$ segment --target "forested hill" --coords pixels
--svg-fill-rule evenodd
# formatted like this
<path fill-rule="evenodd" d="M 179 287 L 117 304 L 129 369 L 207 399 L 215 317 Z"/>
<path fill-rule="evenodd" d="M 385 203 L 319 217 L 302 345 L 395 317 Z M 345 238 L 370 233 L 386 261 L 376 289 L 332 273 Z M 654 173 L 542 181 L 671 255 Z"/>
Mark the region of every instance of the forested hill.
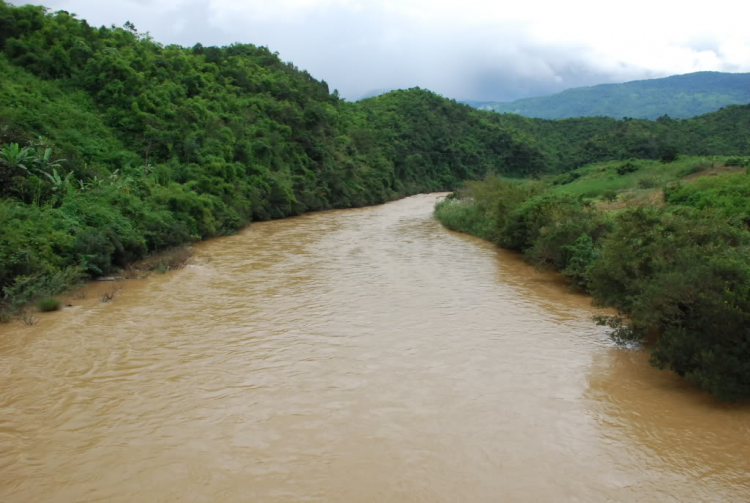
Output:
<path fill-rule="evenodd" d="M 480 104 L 477 108 L 504 113 L 513 113 L 536 118 L 554 119 L 599 116 L 618 118 L 628 117 L 632 118 L 653 119 L 666 115 L 675 118 L 687 118 L 715 111 L 729 105 L 750 103 L 750 73 L 697 72 L 664 78 L 636 81 L 619 84 L 604 84 L 591 87 L 573 88 L 554 95 L 521 99 L 511 102 Z"/>
<path fill-rule="evenodd" d="M 124 28 L 95 28 L 65 12 L 50 12 L 35 6 L 14 7 L 0 0 L 0 285 L 3 304 L 14 306 L 38 292 L 51 292 L 77 275 L 102 275 L 150 253 L 194 240 L 233 232 L 252 221 L 295 215 L 306 211 L 374 204 L 417 192 L 453 189 L 461 180 L 483 178 L 488 172 L 523 177 L 570 169 L 594 160 L 633 157 L 657 158 L 677 152 L 697 154 L 750 153 L 750 107 L 735 107 L 689 121 L 617 121 L 605 118 L 546 121 L 480 111 L 417 88 L 350 103 L 343 100 L 323 82 L 281 60 L 267 48 L 241 44 L 220 48 L 163 46 L 126 23 Z"/>

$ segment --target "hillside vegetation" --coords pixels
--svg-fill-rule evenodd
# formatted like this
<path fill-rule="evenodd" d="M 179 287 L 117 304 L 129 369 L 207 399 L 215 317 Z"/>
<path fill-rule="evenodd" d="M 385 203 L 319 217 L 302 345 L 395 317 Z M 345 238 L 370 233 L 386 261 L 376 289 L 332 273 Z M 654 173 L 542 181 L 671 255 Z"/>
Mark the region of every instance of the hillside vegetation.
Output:
<path fill-rule="evenodd" d="M 13 7 L 0 1 L 0 198 L 0 283 L 6 304 L 18 305 L 39 291 L 54 289 L 78 275 L 104 275 L 150 253 L 190 241 L 233 232 L 252 221 L 283 217 L 313 210 L 373 204 L 416 192 L 448 189 L 464 178 L 475 178 L 489 171 L 525 175 L 544 170 L 542 158 L 524 142 L 521 135 L 494 118 L 420 90 L 400 91 L 355 105 L 343 101 L 322 82 L 284 62 L 266 48 L 249 45 L 186 48 L 160 45 L 128 25 L 124 28 L 94 28 L 64 12 L 50 13 L 38 6 Z"/>
<path fill-rule="evenodd" d="M 725 106 L 750 103 L 750 73 L 698 72 L 657 79 L 635 81 L 619 84 L 605 84 L 589 87 L 574 88 L 553 95 L 521 99 L 511 102 L 477 104 L 478 108 L 503 113 L 512 113 L 535 118 L 555 119 L 599 116 L 617 118 L 655 119 L 665 115 L 674 118 L 688 118 L 715 111 Z"/>
<path fill-rule="evenodd" d="M 536 182 L 489 178 L 482 182 L 472 182 L 436 207 L 436 216 L 450 229 L 471 233 L 523 253 L 529 263 L 559 271 L 577 287 L 590 293 L 598 305 L 615 307 L 622 315 L 599 320 L 613 328 L 613 335 L 619 342 L 640 341 L 652 347 L 652 363 L 661 368 L 668 368 L 720 398 L 733 399 L 750 395 L 750 173 L 750 158 L 728 158 L 682 158 L 669 163 L 637 160 L 598 163 Z"/>

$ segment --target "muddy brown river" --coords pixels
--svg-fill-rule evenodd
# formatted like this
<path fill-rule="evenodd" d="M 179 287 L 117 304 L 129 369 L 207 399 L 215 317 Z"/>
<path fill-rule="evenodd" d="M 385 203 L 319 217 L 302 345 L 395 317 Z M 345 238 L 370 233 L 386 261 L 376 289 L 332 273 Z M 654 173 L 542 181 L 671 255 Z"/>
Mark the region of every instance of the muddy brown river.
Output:
<path fill-rule="evenodd" d="M 41 316 L 34 327 L 16 322 L 0 327 L 0 500 L 5 502 L 744 502 L 750 500 L 750 407 L 717 403 L 670 374 L 651 368 L 643 351 L 616 348 L 592 321 L 588 297 L 570 293 L 557 276 L 536 271 L 514 256 L 478 239 L 446 231 L 430 215 L 438 195 L 421 195 L 378 207 L 311 214 L 291 219 L 256 224 L 239 234 L 198 244 L 193 265 L 179 271 L 124 282 L 116 300 L 105 304 L 97 297 L 113 284 L 92 283 L 85 298 L 71 301 L 76 307 Z"/>

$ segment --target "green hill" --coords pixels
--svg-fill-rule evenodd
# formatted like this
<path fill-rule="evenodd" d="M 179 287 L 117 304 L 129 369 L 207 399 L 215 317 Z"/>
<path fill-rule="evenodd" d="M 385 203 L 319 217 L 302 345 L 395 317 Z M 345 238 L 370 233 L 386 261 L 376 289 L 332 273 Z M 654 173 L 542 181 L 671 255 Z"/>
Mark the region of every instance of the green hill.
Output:
<path fill-rule="evenodd" d="M 476 108 L 503 113 L 512 113 L 530 117 L 552 119 L 599 116 L 618 118 L 628 117 L 632 118 L 653 119 L 666 115 L 675 118 L 687 118 L 711 112 L 729 105 L 750 103 L 750 73 L 698 72 L 658 79 L 643 80 L 617 84 L 608 84 L 570 89 L 550 96 L 527 98 L 509 102 L 482 104 Z"/>

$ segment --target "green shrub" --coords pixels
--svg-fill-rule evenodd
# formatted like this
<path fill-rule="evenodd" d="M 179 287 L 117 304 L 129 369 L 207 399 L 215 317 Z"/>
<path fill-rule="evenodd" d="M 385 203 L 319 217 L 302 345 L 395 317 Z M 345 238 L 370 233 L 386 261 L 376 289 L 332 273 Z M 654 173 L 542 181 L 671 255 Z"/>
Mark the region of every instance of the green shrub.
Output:
<path fill-rule="evenodd" d="M 45 312 L 49 312 L 59 310 L 61 306 L 61 303 L 59 299 L 52 297 L 48 297 L 42 299 L 37 302 L 37 306 L 40 311 Z"/>
<path fill-rule="evenodd" d="M 605 201 L 611 202 L 616 201 L 618 197 L 618 193 L 616 191 L 612 190 L 605 190 L 601 195 L 601 199 Z"/>
<path fill-rule="evenodd" d="M 719 398 L 732 399 L 750 395 L 750 249 L 717 246 L 708 253 L 699 246 L 679 248 L 673 267 L 658 272 L 646 283 L 633 308 L 632 317 L 636 322 L 659 328 L 660 334 L 652 351 L 652 363 L 661 368 L 668 368 Z"/>
<path fill-rule="evenodd" d="M 685 177 L 702 171 L 713 167 L 713 162 L 703 158 L 699 158 L 695 159 L 689 159 L 684 161 L 684 167 L 680 170 L 679 175 L 681 177 Z"/>
<path fill-rule="evenodd" d="M 435 216 L 446 228 L 478 236 L 487 239 L 490 233 L 489 225 L 489 221 L 482 215 L 475 201 L 466 199 L 446 199 L 436 204 L 435 211 Z"/>
<path fill-rule="evenodd" d="M 50 273 L 16 277 L 12 284 L 3 288 L 3 303 L 10 312 L 16 312 L 24 306 L 39 298 L 56 295 L 80 284 L 83 277 L 82 269 L 76 267 L 68 267 Z"/>
<path fill-rule="evenodd" d="M 571 232 L 570 226 L 585 221 L 586 217 L 582 215 L 584 208 L 579 198 L 571 194 L 546 192 L 527 199 L 518 205 L 510 211 L 501 230 L 500 243 L 504 246 L 520 251 L 524 251 L 530 249 L 539 237 L 559 232 L 567 234 Z M 564 231 L 561 227 L 562 223 L 566 224 Z M 582 233 L 578 232 L 573 241 Z"/>
<path fill-rule="evenodd" d="M 557 176 L 552 180 L 553 185 L 566 185 L 572 183 L 578 179 L 582 176 L 580 172 L 574 171 L 564 173 Z"/>
<path fill-rule="evenodd" d="M 601 254 L 591 237 L 587 234 L 583 234 L 571 245 L 565 245 L 565 251 L 569 255 L 565 268 L 561 270 L 562 274 L 572 281 L 575 285 L 584 290 L 589 290 L 589 272 L 592 267 Z"/>
<path fill-rule="evenodd" d="M 676 146 L 669 144 L 663 144 L 658 149 L 658 156 L 661 162 L 666 163 L 670 163 L 676 161 L 678 157 L 678 150 Z"/>
<path fill-rule="evenodd" d="M 616 171 L 617 171 L 618 175 L 622 176 L 636 171 L 640 168 L 638 166 L 631 162 L 626 162 L 618 167 Z"/>
<path fill-rule="evenodd" d="M 654 177 L 645 177 L 638 180 L 638 187 L 642 189 L 649 189 L 654 188 L 659 186 L 660 182 Z"/>
<path fill-rule="evenodd" d="M 750 166 L 750 158 L 733 157 L 726 160 L 725 163 L 726 166 L 735 167 L 741 167 Z"/>

